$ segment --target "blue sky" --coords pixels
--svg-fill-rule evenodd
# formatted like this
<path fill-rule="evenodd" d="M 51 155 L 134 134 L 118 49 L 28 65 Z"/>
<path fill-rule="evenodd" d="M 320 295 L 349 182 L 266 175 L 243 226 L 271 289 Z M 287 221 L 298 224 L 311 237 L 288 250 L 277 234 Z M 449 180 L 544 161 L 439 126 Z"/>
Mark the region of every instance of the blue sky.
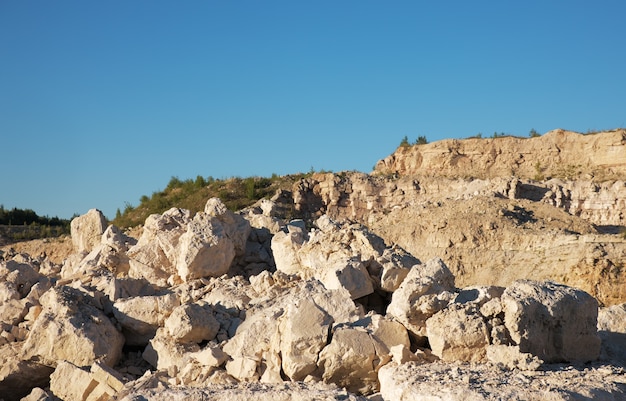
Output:
<path fill-rule="evenodd" d="M 127 203 L 137 205 L 140 197 L 164 188 L 173 175 L 183 179 L 199 176 L 221 178 L 306 172 L 312 169 L 370 171 L 377 161 L 392 153 L 405 135 L 412 141 L 422 134 L 430 141 L 502 132 L 526 136 L 532 127 L 541 133 L 560 127 L 580 132 L 626 126 L 626 35 L 622 24 L 626 11 L 625 1 L 443 1 L 439 2 L 383 1 L 68 1 L 0 1 L 0 205 L 31 209 L 39 214 L 66 218 L 97 207 L 110 218 Z"/>

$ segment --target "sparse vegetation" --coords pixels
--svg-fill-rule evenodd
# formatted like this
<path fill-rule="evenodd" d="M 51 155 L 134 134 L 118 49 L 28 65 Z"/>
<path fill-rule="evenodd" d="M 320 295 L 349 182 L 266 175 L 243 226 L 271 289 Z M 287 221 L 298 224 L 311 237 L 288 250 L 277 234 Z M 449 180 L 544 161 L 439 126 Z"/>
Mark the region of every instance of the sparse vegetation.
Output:
<path fill-rule="evenodd" d="M 407 136 L 404 136 L 401 141 L 399 147 L 402 148 L 410 147 L 410 144 Z"/>
<path fill-rule="evenodd" d="M 31 209 L 20 209 L 16 208 L 10 209 L 5 209 L 3 205 L 0 205 L 0 236 L 9 242 L 13 242 L 40 238 L 57 237 L 64 234 L 69 234 L 70 230 L 70 220 L 62 219 L 57 217 L 39 216 Z"/>
<path fill-rule="evenodd" d="M 188 209 L 193 213 L 203 210 L 207 200 L 212 197 L 219 197 L 230 210 L 236 211 L 251 205 L 261 198 L 269 198 L 279 189 L 291 189 L 292 185 L 299 180 L 316 172 L 312 169 L 310 173 L 281 176 L 274 174 L 269 178 L 265 177 L 250 177 L 244 178 L 236 177 L 225 179 L 216 179 L 210 176 L 206 178 L 199 176 L 194 180 L 190 179 L 182 180 L 177 177 L 172 177 L 164 190 L 155 192 L 150 196 L 143 195 L 140 199 L 140 203 L 135 207 L 127 202 L 122 212 L 118 209 L 112 223 L 119 227 L 132 227 L 142 224 L 150 214 L 161 213 L 173 207 Z"/>
<path fill-rule="evenodd" d="M 417 145 L 421 145 L 428 144 L 428 140 L 427 140 L 426 136 L 418 136 L 418 137 L 415 143 Z"/>
<path fill-rule="evenodd" d="M 532 178 L 536 181 L 540 181 L 544 180 L 545 176 L 544 175 L 545 167 L 543 167 L 539 161 L 534 165 L 535 171 L 535 176 Z"/>
<path fill-rule="evenodd" d="M 529 133 L 529 137 L 532 138 L 538 137 L 541 135 L 533 128 L 532 128 Z"/>

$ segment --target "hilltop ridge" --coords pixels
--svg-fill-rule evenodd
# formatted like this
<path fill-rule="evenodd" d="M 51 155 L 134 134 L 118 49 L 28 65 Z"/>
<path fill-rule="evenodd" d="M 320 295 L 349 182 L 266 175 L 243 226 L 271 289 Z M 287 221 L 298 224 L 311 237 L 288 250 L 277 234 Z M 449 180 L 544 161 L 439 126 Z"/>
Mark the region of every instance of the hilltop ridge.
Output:
<path fill-rule="evenodd" d="M 373 172 L 380 174 L 396 174 L 401 176 L 422 175 L 450 177 L 458 177 L 489 178 L 514 176 L 520 178 L 542 180 L 550 178 L 587 179 L 602 181 L 626 178 L 626 130 L 619 129 L 590 134 L 582 134 L 557 128 L 541 136 L 526 138 L 507 136 L 492 138 L 447 139 L 427 144 L 400 147 L 392 154 L 377 163 Z"/>

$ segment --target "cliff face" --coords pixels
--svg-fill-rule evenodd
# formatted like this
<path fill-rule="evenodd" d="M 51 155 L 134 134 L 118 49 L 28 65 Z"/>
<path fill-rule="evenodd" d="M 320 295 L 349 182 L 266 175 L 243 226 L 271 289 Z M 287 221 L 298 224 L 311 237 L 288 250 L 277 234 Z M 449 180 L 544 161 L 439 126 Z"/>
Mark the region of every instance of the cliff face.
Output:
<path fill-rule="evenodd" d="M 332 217 L 360 222 L 390 243 L 399 245 L 420 259 L 442 257 L 463 286 L 482 284 L 507 285 L 517 279 L 549 279 L 584 289 L 606 304 L 626 302 L 626 240 L 621 233 L 626 227 L 626 136 L 625 130 L 588 135 L 557 130 L 538 138 L 523 139 L 513 138 L 451 140 L 399 149 L 392 155 L 378 163 L 373 174 L 352 173 L 318 174 L 293 186 L 293 200 L 296 211 L 304 217 L 315 217 L 325 213 Z"/>
<path fill-rule="evenodd" d="M 422 175 L 452 177 L 464 177 L 487 178 L 513 176 L 522 178 L 542 180 L 549 177 L 594 179 L 599 182 L 626 176 L 626 130 L 622 129 L 594 134 L 585 135 L 559 129 L 551 131 L 540 137 L 530 138 L 504 137 L 489 139 L 473 138 L 461 140 L 445 140 L 423 145 L 399 148 L 391 155 L 376 164 L 374 172 L 384 174 L 396 174 L 401 176 Z"/>

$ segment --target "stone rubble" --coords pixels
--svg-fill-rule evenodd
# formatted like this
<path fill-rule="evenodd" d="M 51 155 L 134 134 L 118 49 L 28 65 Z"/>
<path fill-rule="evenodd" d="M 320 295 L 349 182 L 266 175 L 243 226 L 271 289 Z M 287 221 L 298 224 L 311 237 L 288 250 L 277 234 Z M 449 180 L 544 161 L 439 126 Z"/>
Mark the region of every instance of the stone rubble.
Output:
<path fill-rule="evenodd" d="M 597 301 L 584 291 L 552 282 L 519 280 L 505 287 L 487 286 L 456 288 L 454 276 L 441 258 L 421 261 L 400 247 L 390 245 L 360 224 L 336 221 L 325 215 L 316 219 L 311 229 L 302 221 L 289 221 L 277 230 L 271 201 L 260 202 L 257 212 L 234 214 L 217 199 L 210 199 L 202 213 L 174 209 L 147 218 L 142 236 L 136 241 L 112 227 L 100 227 L 98 213 L 91 211 L 71 226 L 77 250 L 54 275 L 40 272 L 41 262 L 19 254 L 0 260 L 0 400 L 12 400 L 261 399 L 375 400 L 452 399 L 488 400 L 505 399 L 618 399 L 626 396 L 623 352 L 606 341 L 618 341 L 626 335 L 624 306 L 599 309 Z"/>

